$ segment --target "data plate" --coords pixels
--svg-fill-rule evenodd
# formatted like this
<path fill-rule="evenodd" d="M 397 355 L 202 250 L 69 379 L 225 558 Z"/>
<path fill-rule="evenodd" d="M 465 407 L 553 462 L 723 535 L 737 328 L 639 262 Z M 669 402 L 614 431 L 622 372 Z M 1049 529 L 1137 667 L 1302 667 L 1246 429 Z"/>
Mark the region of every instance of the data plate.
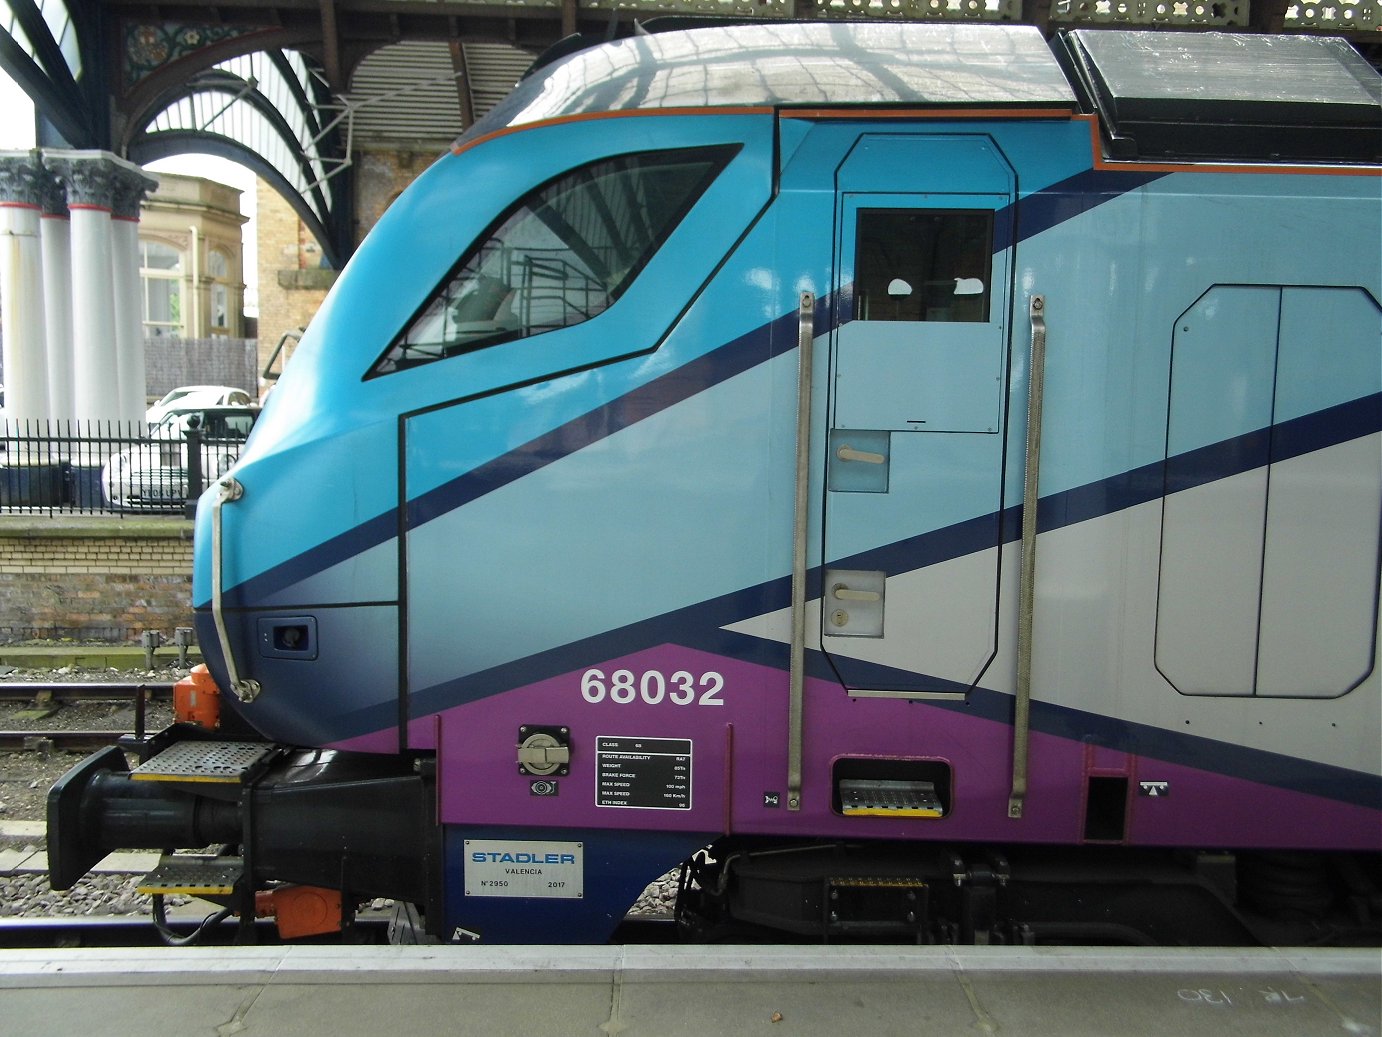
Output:
<path fill-rule="evenodd" d="M 596 804 L 601 807 L 689 810 L 692 804 L 692 741 L 687 739 L 649 738 L 614 736 L 599 736 L 597 740 L 597 773 Z"/>
<path fill-rule="evenodd" d="M 464 883 L 466 896 L 485 897 L 522 897 L 578 899 L 583 897 L 583 842 L 547 842 L 516 840 L 464 840 Z"/>

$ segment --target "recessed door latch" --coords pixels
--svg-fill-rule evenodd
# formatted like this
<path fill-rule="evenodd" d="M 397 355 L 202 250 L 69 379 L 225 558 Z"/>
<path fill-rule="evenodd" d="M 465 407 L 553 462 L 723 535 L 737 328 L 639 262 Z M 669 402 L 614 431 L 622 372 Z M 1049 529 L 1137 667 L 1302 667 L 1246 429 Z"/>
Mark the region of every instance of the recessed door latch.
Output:
<path fill-rule="evenodd" d="M 519 739 L 517 745 L 517 761 L 520 774 L 543 776 L 557 774 L 562 776 L 569 774 L 570 751 L 569 728 L 557 726 L 524 725 L 519 728 Z"/>
<path fill-rule="evenodd" d="M 880 638 L 884 636 L 884 617 L 886 574 L 880 571 L 851 571 L 830 569 L 825 571 L 825 594 L 823 602 L 825 621 L 823 632 L 826 636 Z"/>

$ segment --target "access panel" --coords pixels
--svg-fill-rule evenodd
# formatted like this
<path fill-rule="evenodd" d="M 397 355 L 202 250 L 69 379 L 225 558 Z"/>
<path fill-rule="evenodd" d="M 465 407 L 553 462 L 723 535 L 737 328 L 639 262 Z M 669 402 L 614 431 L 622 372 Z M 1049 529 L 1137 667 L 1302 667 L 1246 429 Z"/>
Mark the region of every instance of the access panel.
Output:
<path fill-rule="evenodd" d="M 1172 336 L 1172 362 L 1157 620 L 1156 665 L 1161 674 L 1183 695 L 1333 698 L 1346 693 L 1371 673 L 1377 656 L 1379 532 L 1382 527 L 1382 437 L 1376 432 L 1382 399 L 1382 309 L 1358 287 L 1213 286 L 1177 320 Z"/>

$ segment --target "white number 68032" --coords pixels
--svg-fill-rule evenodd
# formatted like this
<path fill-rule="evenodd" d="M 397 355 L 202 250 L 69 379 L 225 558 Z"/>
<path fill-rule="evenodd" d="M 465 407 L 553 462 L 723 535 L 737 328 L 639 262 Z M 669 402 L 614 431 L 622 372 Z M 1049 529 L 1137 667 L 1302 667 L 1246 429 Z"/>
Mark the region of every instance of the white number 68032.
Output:
<path fill-rule="evenodd" d="M 629 704 L 640 700 L 649 705 L 656 705 L 666 701 L 676 705 L 724 706 L 724 701 L 720 697 L 725 683 L 723 675 L 712 670 L 697 675 L 679 669 L 668 676 L 657 670 L 647 670 L 638 675 L 627 669 L 614 670 L 608 677 L 597 667 L 584 672 L 581 681 L 581 694 L 588 703 L 597 704 L 608 698 L 614 704 Z"/>

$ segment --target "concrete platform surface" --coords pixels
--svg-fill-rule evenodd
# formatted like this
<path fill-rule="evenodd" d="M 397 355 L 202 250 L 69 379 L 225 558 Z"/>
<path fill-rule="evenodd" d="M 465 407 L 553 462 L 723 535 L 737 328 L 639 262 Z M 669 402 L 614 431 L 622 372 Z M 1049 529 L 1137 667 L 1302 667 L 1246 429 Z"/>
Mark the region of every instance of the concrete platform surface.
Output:
<path fill-rule="evenodd" d="M 975 1035 L 1284 1037 L 1340 1034 L 1367 1037 L 1382 1031 L 1382 961 L 1377 950 L 1237 950 L 656 946 L 594 947 L 291 947 L 93 950 L 0 950 L 0 1031 L 31 1037 L 89 1032 L 109 1037 L 306 1037 L 392 1037 L 396 1034 L 583 1035 L 598 1037 L 757 1035 L 772 1037 Z"/>

